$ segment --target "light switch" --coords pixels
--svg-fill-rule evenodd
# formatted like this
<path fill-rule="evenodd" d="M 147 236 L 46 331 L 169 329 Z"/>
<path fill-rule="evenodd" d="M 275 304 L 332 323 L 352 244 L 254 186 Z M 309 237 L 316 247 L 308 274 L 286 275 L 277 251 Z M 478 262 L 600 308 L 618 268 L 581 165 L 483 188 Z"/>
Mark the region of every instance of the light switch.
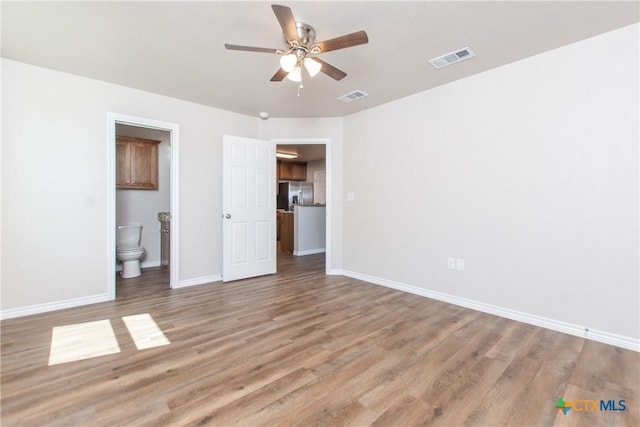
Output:
<path fill-rule="evenodd" d="M 455 264 L 455 258 L 453 257 L 448 257 L 447 260 L 447 264 L 448 268 L 454 270 L 456 265 Z"/>
<path fill-rule="evenodd" d="M 353 202 L 354 200 L 355 202 L 355 193 L 353 192 L 347 192 L 347 201 Z"/>
<path fill-rule="evenodd" d="M 455 261 L 455 269 L 459 271 L 464 271 L 465 267 L 464 266 L 464 259 L 458 258 L 456 258 Z"/>

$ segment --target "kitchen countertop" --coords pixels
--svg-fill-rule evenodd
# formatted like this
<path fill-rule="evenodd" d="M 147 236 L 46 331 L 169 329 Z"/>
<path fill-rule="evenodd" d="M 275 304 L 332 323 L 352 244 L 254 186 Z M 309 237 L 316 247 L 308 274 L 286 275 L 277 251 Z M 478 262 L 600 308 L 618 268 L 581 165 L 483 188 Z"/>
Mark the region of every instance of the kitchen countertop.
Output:
<path fill-rule="evenodd" d="M 318 204 L 314 205 L 293 205 L 293 207 L 305 208 L 310 207 L 326 207 L 326 205 L 322 204 Z M 282 209 L 277 209 L 278 214 L 279 213 L 283 213 L 292 214 L 295 212 L 292 210 L 290 211 Z"/>

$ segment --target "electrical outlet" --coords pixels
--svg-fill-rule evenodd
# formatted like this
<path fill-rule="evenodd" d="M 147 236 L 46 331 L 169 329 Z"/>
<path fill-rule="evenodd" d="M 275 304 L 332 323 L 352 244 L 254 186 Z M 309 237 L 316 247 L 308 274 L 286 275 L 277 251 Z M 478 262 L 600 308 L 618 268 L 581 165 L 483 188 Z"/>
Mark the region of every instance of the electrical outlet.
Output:
<path fill-rule="evenodd" d="M 459 271 L 464 271 L 465 268 L 464 263 L 464 259 L 458 258 L 456 258 L 455 261 L 455 269 Z"/>
<path fill-rule="evenodd" d="M 454 270 L 456 266 L 455 262 L 455 258 L 453 257 L 448 257 L 447 260 L 447 264 L 448 268 Z"/>

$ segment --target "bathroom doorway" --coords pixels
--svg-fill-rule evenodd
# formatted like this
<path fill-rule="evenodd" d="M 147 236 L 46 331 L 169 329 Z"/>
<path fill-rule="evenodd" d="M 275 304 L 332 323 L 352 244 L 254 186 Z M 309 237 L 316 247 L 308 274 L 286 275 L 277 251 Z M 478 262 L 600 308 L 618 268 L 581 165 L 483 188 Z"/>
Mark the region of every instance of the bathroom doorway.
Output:
<path fill-rule="evenodd" d="M 178 204 L 177 183 L 178 126 L 174 124 L 122 115 L 109 114 L 109 140 L 110 178 L 112 193 L 110 200 L 109 243 L 110 267 L 109 288 L 112 299 L 123 296 L 133 289 L 161 290 L 175 287 L 178 279 L 178 258 L 176 253 L 178 245 L 177 208 Z M 123 156 L 123 141 L 135 143 L 145 142 L 153 146 L 153 155 L 150 159 L 157 157 L 157 180 L 152 186 L 137 185 L 132 178 L 132 185 L 123 185 L 122 170 Z M 123 264 L 116 255 L 116 245 L 118 238 L 117 225 L 142 224 L 140 246 L 144 248 L 144 254 L 139 261 L 142 275 L 137 277 L 122 278 L 120 273 Z M 131 153 L 135 152 L 132 145 Z"/>
<path fill-rule="evenodd" d="M 154 280 L 163 279 L 158 283 L 164 283 L 168 288 L 169 264 L 168 255 L 169 251 L 167 246 L 169 242 L 168 236 L 161 230 L 160 221 L 169 215 L 170 209 L 171 135 L 169 131 L 116 123 L 116 135 L 117 141 L 150 141 L 157 153 L 157 185 L 153 188 L 127 188 L 116 183 L 116 226 L 127 226 L 138 224 L 142 225 L 140 246 L 144 248 L 144 253 L 139 261 L 140 268 L 144 273 L 147 269 L 154 268 Z M 116 292 L 118 296 L 122 285 L 134 280 L 122 278 L 122 262 L 116 265 L 116 271 L 121 273 L 117 276 L 116 285 Z M 118 245 L 118 234 L 115 241 Z M 166 278 L 162 278 L 164 272 Z"/>

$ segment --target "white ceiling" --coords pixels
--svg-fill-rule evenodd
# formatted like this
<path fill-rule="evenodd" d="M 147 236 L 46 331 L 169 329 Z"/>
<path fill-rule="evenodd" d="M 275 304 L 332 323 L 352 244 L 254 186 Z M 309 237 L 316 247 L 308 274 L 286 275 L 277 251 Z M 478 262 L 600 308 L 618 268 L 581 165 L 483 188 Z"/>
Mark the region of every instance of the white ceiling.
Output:
<path fill-rule="evenodd" d="M 268 2 L 221 1 L 217 2 L 188 1 L 170 2 L 12 2 L 2 1 L 2 57 L 89 77 L 254 116 L 265 110 L 273 117 L 325 117 L 346 115 L 639 21 L 638 2 L 585 1 L 526 2 L 454 1 L 383 1 L 379 2 L 307 1 L 278 3 L 291 7 L 296 20 L 315 26 L 318 42 L 360 30 L 367 30 L 369 44 L 322 54 L 324 60 L 348 73 L 339 83 L 322 74 L 304 81 L 301 97 L 297 97 L 297 85 L 287 80 L 277 83 L 268 81 L 278 68 L 278 55 L 232 51 L 224 49 L 224 43 L 273 48 L 285 47 L 281 29 Z M 428 64 L 429 59 L 468 46 L 478 57 L 438 70 Z M 357 89 L 367 92 L 370 96 L 348 104 L 339 103 L 335 98 Z"/>

